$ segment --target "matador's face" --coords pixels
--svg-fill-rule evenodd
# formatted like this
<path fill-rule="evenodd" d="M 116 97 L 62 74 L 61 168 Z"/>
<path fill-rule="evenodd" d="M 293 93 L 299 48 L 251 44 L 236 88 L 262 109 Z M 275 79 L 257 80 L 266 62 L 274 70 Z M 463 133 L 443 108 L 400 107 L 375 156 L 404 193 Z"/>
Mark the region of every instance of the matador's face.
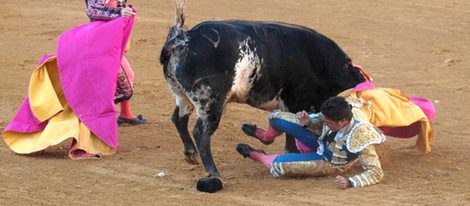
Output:
<path fill-rule="evenodd" d="M 348 125 L 349 121 L 347 119 L 343 119 L 338 121 L 333 120 L 324 115 L 323 114 L 322 118 L 325 124 L 334 132 L 338 131 L 339 130 L 347 125 Z"/>

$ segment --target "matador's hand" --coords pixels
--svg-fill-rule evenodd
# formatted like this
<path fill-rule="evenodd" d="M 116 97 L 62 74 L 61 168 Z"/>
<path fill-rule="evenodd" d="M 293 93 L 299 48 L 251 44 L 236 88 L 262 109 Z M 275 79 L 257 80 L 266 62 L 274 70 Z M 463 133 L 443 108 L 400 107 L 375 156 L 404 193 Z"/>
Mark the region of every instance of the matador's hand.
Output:
<path fill-rule="evenodd" d="M 309 117 L 307 112 L 305 111 L 301 111 L 297 113 L 296 114 L 297 119 L 298 117 L 299 123 L 303 126 L 308 126 L 311 122 L 310 118 Z"/>
<path fill-rule="evenodd" d="M 338 175 L 337 177 L 336 175 L 336 186 L 340 189 L 345 189 L 349 187 L 351 187 L 351 186 L 348 179 L 342 176 Z"/>
<path fill-rule="evenodd" d="M 127 7 L 122 9 L 121 10 L 121 16 L 123 17 L 128 18 L 135 15 L 137 13 L 133 12 L 132 8 Z"/>

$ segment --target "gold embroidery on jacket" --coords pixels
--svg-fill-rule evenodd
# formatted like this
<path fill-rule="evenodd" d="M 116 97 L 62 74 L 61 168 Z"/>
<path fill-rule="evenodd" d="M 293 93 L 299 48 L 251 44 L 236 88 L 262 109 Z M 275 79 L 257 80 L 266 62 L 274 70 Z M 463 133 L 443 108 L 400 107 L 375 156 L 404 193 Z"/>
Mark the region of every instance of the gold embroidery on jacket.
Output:
<path fill-rule="evenodd" d="M 279 176 L 283 175 L 292 176 L 292 175 L 299 176 L 324 176 L 330 174 L 337 172 L 336 171 L 329 162 L 321 160 L 313 160 L 311 161 L 286 162 L 277 162 L 273 163 L 270 172 L 275 176 Z"/>
<path fill-rule="evenodd" d="M 385 136 L 372 125 L 372 124 L 364 122 L 361 122 L 354 127 L 348 136 L 346 141 L 346 145 L 349 151 L 356 153 L 360 151 L 369 145 L 374 144 L 379 144 L 385 142 Z"/>
<path fill-rule="evenodd" d="M 365 148 L 359 152 L 359 160 L 364 170 L 362 173 L 349 177 L 349 179 L 353 184 L 354 187 L 362 187 L 380 182 L 383 178 L 384 175 L 381 166 L 380 161 L 375 149 L 375 145 L 370 145 Z"/>

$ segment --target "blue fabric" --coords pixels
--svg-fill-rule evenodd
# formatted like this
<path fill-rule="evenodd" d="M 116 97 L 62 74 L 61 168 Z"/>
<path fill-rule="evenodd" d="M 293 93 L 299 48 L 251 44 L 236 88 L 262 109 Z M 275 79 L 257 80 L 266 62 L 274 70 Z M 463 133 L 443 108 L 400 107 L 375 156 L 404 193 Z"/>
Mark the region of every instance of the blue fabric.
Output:
<path fill-rule="evenodd" d="M 318 147 L 318 141 L 317 143 L 318 138 L 317 136 L 307 129 L 297 124 L 278 118 L 272 118 L 270 121 L 270 125 L 275 129 L 279 131 L 284 132 L 294 137 L 298 140 L 303 144 L 308 147 L 314 151 L 316 151 Z"/>
<path fill-rule="evenodd" d="M 280 118 L 272 118 L 270 121 L 270 125 L 275 129 L 279 131 L 284 132 L 292 136 L 309 148 L 316 151 L 318 147 L 318 136 L 317 136 L 309 130 L 299 125 Z M 332 158 L 332 151 L 329 150 L 327 144 L 323 143 L 323 149 L 324 147 L 323 155 L 319 155 L 315 152 L 305 153 L 290 153 L 278 156 L 273 162 L 274 163 L 296 162 L 307 161 L 313 161 L 317 160 L 321 161 L 325 160 L 330 162 Z"/>
<path fill-rule="evenodd" d="M 273 160 L 273 163 L 277 163 L 294 162 L 306 161 L 319 160 L 324 160 L 323 156 L 319 155 L 315 152 L 310 152 L 312 153 L 289 153 L 281 155 L 280 155 Z"/>
<path fill-rule="evenodd" d="M 309 161 L 318 160 L 331 161 L 332 157 L 332 150 L 331 152 L 325 143 L 324 145 L 324 150 L 323 155 L 320 155 L 315 152 L 305 153 L 289 153 L 281 155 L 280 155 L 273 160 L 273 163 L 279 163 L 294 162 Z"/>

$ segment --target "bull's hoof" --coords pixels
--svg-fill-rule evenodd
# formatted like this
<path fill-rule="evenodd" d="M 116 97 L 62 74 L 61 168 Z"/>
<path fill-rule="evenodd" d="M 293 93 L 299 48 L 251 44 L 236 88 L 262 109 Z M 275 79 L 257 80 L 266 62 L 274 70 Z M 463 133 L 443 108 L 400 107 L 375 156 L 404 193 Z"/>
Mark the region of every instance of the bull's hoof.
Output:
<path fill-rule="evenodd" d="M 185 158 L 185 160 L 190 164 L 194 165 L 198 165 L 199 163 L 196 158 L 196 154 L 194 150 L 188 150 L 190 151 L 186 151 L 184 152 Z"/>
<path fill-rule="evenodd" d="M 199 165 L 199 163 L 196 159 L 196 158 L 189 157 L 185 157 L 185 161 L 192 165 Z"/>
<path fill-rule="evenodd" d="M 206 177 L 198 180 L 197 185 L 197 190 L 200 191 L 204 192 L 213 193 L 223 189 L 223 184 L 220 178 L 218 177 Z"/>

